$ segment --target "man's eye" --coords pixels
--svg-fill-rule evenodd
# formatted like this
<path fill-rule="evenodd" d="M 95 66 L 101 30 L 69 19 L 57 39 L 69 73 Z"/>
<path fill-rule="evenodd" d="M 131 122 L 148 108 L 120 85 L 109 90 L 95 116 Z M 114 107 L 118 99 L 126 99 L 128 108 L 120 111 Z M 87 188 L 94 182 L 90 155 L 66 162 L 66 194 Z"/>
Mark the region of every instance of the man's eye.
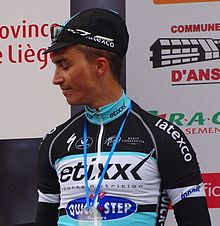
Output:
<path fill-rule="evenodd" d="M 64 65 L 66 64 L 62 65 L 63 70 L 68 70 L 70 66 L 68 65 Z"/>

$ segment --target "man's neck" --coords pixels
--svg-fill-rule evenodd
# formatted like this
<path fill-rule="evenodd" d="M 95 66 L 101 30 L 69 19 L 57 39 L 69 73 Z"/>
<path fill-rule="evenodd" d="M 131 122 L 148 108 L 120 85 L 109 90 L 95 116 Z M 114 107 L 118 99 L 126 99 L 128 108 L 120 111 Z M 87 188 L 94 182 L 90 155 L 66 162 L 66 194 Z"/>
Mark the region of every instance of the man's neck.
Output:
<path fill-rule="evenodd" d="M 96 100 L 92 103 L 88 104 L 87 106 L 92 109 L 98 109 L 102 107 L 112 103 L 118 100 L 119 100 L 123 93 L 123 89 L 120 87 L 113 87 L 109 90 L 102 90 L 102 91 L 100 94 L 96 94 L 97 96 Z"/>
<path fill-rule="evenodd" d="M 95 124 L 99 124 L 103 123 L 105 124 L 114 120 L 119 117 L 130 107 L 131 101 L 128 97 L 123 91 L 122 94 L 117 100 L 107 104 L 108 105 L 103 106 L 99 108 L 91 108 L 87 106 L 85 106 L 85 110 L 87 119 L 91 122 Z"/>

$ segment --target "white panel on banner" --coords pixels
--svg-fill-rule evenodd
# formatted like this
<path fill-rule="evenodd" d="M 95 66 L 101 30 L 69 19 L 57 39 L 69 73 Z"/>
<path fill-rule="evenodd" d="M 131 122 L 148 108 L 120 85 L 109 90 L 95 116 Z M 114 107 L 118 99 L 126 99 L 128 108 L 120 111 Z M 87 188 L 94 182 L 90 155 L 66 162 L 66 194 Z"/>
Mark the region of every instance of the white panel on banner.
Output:
<path fill-rule="evenodd" d="M 0 93 L 1 112 L 0 123 L 0 139 L 16 138 L 41 137 L 50 129 L 70 116 L 70 107 L 68 107 L 58 88 L 53 86 L 51 82 L 53 74 L 54 67 L 51 62 L 49 54 L 42 55 L 43 49 L 50 45 L 50 28 L 53 23 L 63 23 L 69 17 L 70 7 L 69 1 L 56 1 L 56 7 L 53 7 L 54 0 L 38 0 L 34 1 L 26 0 L 15 1 L 13 0 L 3 1 L 0 10 L 0 82 L 1 86 Z"/>
<path fill-rule="evenodd" d="M 126 0 L 126 19 L 130 35 L 130 39 L 129 48 L 126 61 L 126 71 L 127 93 L 146 109 L 157 115 L 163 117 L 177 125 L 183 130 L 193 145 L 197 155 L 204 178 L 209 207 L 212 208 L 220 208 L 220 174 L 219 159 L 220 135 L 220 110 L 218 97 L 220 90 L 220 21 L 219 17 L 220 1 L 190 1 L 140 0 L 138 1 Z M 211 214 L 213 214 L 213 225 L 218 225 L 217 220 L 219 212 L 212 209 Z M 167 225 L 177 225 L 168 221 Z"/>

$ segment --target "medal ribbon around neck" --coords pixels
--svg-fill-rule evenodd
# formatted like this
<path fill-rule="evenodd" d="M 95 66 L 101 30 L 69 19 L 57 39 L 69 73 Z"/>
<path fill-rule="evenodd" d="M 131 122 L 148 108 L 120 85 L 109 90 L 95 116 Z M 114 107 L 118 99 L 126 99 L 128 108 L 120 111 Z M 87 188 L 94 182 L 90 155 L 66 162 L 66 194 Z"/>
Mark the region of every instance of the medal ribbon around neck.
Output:
<path fill-rule="evenodd" d="M 103 170 L 98 183 L 91 205 L 89 203 L 89 187 L 88 183 L 87 166 L 87 120 L 85 115 L 84 124 L 84 169 L 85 181 L 86 199 L 86 207 L 89 208 L 94 206 L 94 203 L 97 197 L 100 190 L 101 185 L 108 166 L 112 156 L 117 144 L 121 134 L 126 121 L 131 110 L 132 106 L 131 102 L 127 112 L 127 113 L 120 127 L 115 140 L 110 151 L 109 155 L 107 159 Z"/>

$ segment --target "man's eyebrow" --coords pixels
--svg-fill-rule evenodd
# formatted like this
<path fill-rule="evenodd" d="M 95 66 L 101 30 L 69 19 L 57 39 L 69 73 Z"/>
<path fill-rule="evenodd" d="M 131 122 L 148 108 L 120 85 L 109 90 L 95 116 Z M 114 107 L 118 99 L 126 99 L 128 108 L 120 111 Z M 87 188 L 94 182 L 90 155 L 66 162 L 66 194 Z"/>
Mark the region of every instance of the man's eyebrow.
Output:
<path fill-rule="evenodd" d="M 64 62 L 67 62 L 67 59 L 62 57 L 63 58 L 59 58 L 55 59 L 57 58 L 53 59 L 52 58 L 52 62 L 55 64 L 60 64 Z"/>

